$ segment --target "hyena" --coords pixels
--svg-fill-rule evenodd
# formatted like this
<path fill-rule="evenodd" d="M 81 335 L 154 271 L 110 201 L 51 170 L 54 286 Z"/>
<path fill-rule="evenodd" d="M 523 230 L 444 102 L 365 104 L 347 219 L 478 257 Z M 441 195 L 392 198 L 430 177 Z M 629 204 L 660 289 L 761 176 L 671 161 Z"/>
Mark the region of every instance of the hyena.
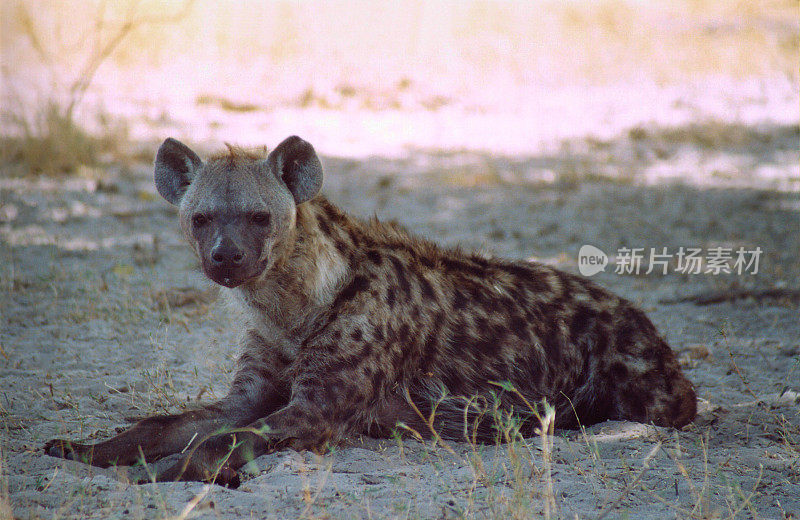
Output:
<path fill-rule="evenodd" d="M 501 259 L 435 245 L 396 225 L 350 217 L 321 195 L 323 168 L 311 144 L 292 135 L 267 155 L 234 147 L 203 162 L 190 148 L 171 138 L 160 146 L 155 161 L 155 182 L 160 195 L 179 208 L 180 226 L 208 278 L 220 285 L 242 312 L 242 351 L 230 393 L 218 402 L 181 414 L 149 417 L 109 440 L 91 445 L 53 439 L 46 445 L 46 453 L 106 467 L 182 453 L 180 461 L 157 476 L 158 480 L 211 480 L 233 486 L 238 484 L 237 469 L 257 455 L 286 446 L 302 449 L 317 448 L 355 434 L 387 435 L 401 422 L 420 433 L 432 435 L 431 428 L 446 439 L 492 442 L 498 432 L 489 410 L 525 410 L 524 404 L 546 401 L 555 407 L 558 427 L 574 427 L 611 419 L 625 419 L 681 428 L 696 416 L 694 387 L 683 374 L 673 352 L 644 313 L 624 299 L 583 278 L 538 263 Z"/>

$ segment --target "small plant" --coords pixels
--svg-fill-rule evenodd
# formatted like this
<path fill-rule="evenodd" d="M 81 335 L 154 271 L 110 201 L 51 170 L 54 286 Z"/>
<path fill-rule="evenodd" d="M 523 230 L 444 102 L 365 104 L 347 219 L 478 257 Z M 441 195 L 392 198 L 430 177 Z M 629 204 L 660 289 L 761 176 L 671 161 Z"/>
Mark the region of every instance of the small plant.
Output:
<path fill-rule="evenodd" d="M 56 102 L 51 100 L 42 107 L 29 119 L 18 113 L 5 114 L 12 128 L 16 129 L 15 135 L 3 136 L 0 156 L 3 162 L 24 164 L 30 173 L 51 175 L 61 173 L 74 173 L 80 165 L 91 165 L 96 163 L 100 152 L 109 149 L 113 141 L 111 135 L 104 137 L 92 136 L 79 126 L 71 115 L 67 114 Z"/>
<path fill-rule="evenodd" d="M 101 116 L 98 121 L 103 129 L 103 135 L 93 135 L 82 126 L 75 115 L 99 68 L 132 31 L 143 25 L 175 22 L 183 18 L 188 12 L 193 1 L 187 0 L 174 16 L 144 17 L 137 14 L 139 2 L 132 2 L 122 20 L 110 20 L 107 14 L 108 8 L 105 2 L 99 2 L 92 27 L 93 34 L 86 34 L 85 40 L 93 39 L 82 66 L 74 78 L 59 78 L 54 65 L 63 60 L 62 49 L 47 49 L 42 35 L 46 30 L 39 27 L 25 5 L 20 2 L 15 7 L 15 16 L 23 34 L 36 52 L 39 61 L 49 68 L 54 78 L 54 93 L 49 95 L 41 106 L 32 109 L 18 99 L 11 109 L 1 110 L 4 129 L 0 141 L 0 161 L 21 165 L 24 173 L 52 175 L 77 172 L 81 166 L 97 164 L 101 153 L 114 150 L 114 143 L 119 140 L 122 126 L 112 127 Z"/>

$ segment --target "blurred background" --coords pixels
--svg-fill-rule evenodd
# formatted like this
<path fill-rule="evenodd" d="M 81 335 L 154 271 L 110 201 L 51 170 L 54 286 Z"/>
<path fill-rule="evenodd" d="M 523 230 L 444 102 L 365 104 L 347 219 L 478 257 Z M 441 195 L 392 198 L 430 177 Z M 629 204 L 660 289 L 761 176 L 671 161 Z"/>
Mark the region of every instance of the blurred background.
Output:
<path fill-rule="evenodd" d="M 227 142 L 272 146 L 291 133 L 303 136 L 327 156 L 400 158 L 421 150 L 476 151 L 507 155 L 536 155 L 570 148 L 571 153 L 614 154 L 652 153 L 654 159 L 636 172 L 598 162 L 589 174 L 603 176 L 625 175 L 647 183 L 678 179 L 698 184 L 764 186 L 785 190 L 798 189 L 798 76 L 800 20 L 796 0 L 557 1 L 518 2 L 478 0 L 440 2 L 136 1 L 2 1 L 2 174 L 75 173 L 82 165 L 125 160 L 151 160 L 153 145 L 170 135 L 210 149 Z M 778 154 L 756 164 L 739 153 L 718 154 L 720 147 L 750 147 L 754 132 L 778 140 Z M 550 167 L 526 172 L 529 177 L 546 181 L 563 173 Z M 674 149 L 689 145 L 701 152 L 671 161 Z M 659 146 L 643 152 L 640 145 L 655 129 Z M 626 140 L 625 150 L 600 145 L 621 138 Z"/>

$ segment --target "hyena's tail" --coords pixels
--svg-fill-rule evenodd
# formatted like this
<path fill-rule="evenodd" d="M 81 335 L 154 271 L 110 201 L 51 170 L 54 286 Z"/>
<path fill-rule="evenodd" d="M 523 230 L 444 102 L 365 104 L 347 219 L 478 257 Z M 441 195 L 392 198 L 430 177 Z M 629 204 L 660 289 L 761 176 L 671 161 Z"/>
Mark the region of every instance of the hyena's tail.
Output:
<path fill-rule="evenodd" d="M 617 414 L 621 418 L 663 426 L 669 426 L 679 428 L 693 421 L 697 410 L 695 389 L 692 384 L 681 371 L 676 359 L 671 355 L 661 370 L 652 369 L 632 377 L 626 385 L 616 389 Z"/>
<path fill-rule="evenodd" d="M 696 394 L 692 383 L 679 371 L 673 375 L 671 400 L 667 399 L 669 412 L 665 413 L 665 418 L 666 426 L 673 426 L 679 428 L 693 421 L 697 412 L 697 407 Z"/>

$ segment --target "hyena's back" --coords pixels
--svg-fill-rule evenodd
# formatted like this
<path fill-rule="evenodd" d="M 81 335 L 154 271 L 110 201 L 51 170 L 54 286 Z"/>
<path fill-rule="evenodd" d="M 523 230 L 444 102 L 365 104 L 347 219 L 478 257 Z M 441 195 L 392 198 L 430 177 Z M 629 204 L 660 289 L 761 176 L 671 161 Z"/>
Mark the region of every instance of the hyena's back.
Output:
<path fill-rule="evenodd" d="M 612 419 L 628 419 L 668 426 L 682 426 L 694 419 L 696 408 L 693 386 L 682 374 L 674 354 L 644 313 L 623 299 L 582 278 L 534 263 L 497 260 L 455 250 L 444 250 L 416 238 L 371 241 L 377 223 L 372 223 L 372 233 L 350 233 L 361 247 L 349 264 L 358 266 L 349 296 L 357 306 L 372 308 L 368 325 L 357 333 L 368 335 L 378 348 L 387 350 L 384 368 L 390 372 L 387 380 L 398 383 L 386 391 L 389 405 L 377 422 L 390 429 L 398 419 L 414 424 L 416 411 L 409 415 L 399 410 L 406 390 L 424 416 L 438 400 L 435 416 L 440 435 L 464 438 L 465 400 L 476 396 L 481 403 L 491 405 L 496 395 L 505 407 L 524 412 L 526 407 L 515 393 L 502 390 L 496 383 L 508 381 L 531 403 L 544 399 L 556 407 L 558 427 L 570 427 Z M 493 436 L 490 417 L 477 432 L 480 437 Z M 467 420 L 473 422 L 477 416 L 468 409 Z M 404 234 L 393 227 L 388 235 Z"/>

